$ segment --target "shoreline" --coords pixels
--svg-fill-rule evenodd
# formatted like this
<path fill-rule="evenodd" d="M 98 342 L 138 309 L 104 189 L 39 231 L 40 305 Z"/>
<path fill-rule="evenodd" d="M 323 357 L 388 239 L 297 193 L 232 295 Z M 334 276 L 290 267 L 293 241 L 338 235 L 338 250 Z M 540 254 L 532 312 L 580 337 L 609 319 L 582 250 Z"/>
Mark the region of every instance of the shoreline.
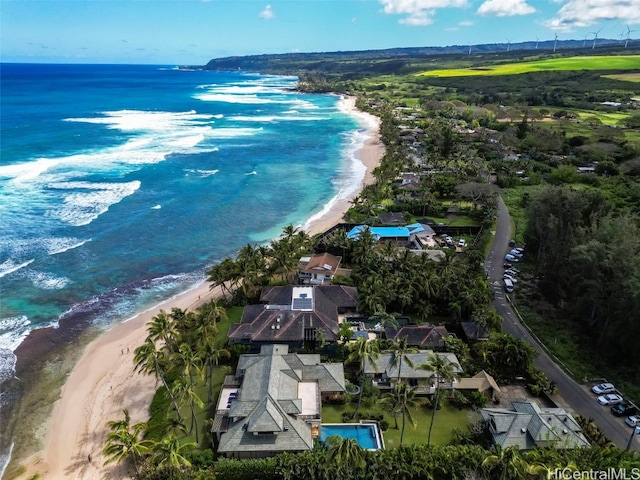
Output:
<path fill-rule="evenodd" d="M 127 478 L 126 471 L 119 465 L 111 464 L 104 466 L 104 458 L 101 453 L 106 433 L 105 422 L 122 417 L 122 408 L 128 408 L 132 423 L 147 421 L 148 409 L 157 387 L 154 377 L 135 374 L 133 364 L 133 350 L 146 339 L 146 323 L 162 310 L 167 311 L 174 307 L 192 309 L 210 300 L 221 296 L 221 289 L 210 290 L 208 282 L 203 282 L 105 330 L 87 344 L 63 384 L 59 398 L 54 404 L 46 425 L 42 449 L 26 458 L 11 460 L 10 467 L 24 466 L 24 470 L 13 478 L 31 478 L 36 475 L 44 479 L 82 478 L 86 479 Z M 355 97 L 342 97 L 340 101 L 348 114 L 368 121 L 361 124 L 366 138 L 354 157 L 365 166 L 364 176 L 357 189 L 347 195 L 334 197 L 329 209 L 311 217 L 302 227 L 310 236 L 323 232 L 342 221 L 342 217 L 350 207 L 350 201 L 367 185 L 374 183 L 373 169 L 379 165 L 385 151 L 379 135 L 380 118 L 355 108 Z"/>

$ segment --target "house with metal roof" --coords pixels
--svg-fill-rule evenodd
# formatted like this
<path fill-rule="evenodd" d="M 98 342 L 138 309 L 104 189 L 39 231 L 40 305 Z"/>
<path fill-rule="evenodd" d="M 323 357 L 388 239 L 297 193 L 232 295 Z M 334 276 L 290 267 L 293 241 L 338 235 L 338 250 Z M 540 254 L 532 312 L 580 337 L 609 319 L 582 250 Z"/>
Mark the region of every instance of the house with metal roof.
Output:
<path fill-rule="evenodd" d="M 353 228 L 347 233 L 347 237 L 353 240 L 357 240 L 364 230 L 369 230 L 376 240 L 386 240 L 405 241 L 409 242 L 413 240 L 416 234 L 424 231 L 424 226 L 419 223 L 415 223 L 404 226 L 371 227 L 367 225 L 359 225 Z"/>
<path fill-rule="evenodd" d="M 516 446 L 523 450 L 548 447 L 557 448 L 564 448 L 587 447 L 589 443 L 575 419 L 562 408 L 542 408 L 534 402 L 522 401 L 512 401 L 512 409 L 496 408 L 489 408 L 481 409 L 481 413 L 488 426 L 494 443 L 504 448 L 512 446 Z"/>
<path fill-rule="evenodd" d="M 417 388 L 416 393 L 420 395 L 430 395 L 435 393 L 436 387 L 434 372 L 420 368 L 420 366 L 427 363 L 434 356 L 440 356 L 453 366 L 454 373 L 458 377 L 464 373 L 455 354 L 448 352 L 434 352 L 430 350 L 422 350 L 416 353 L 410 353 L 403 356 L 402 361 L 396 360 L 393 353 L 383 353 L 371 362 L 366 362 L 364 368 L 364 374 L 370 377 L 374 385 L 381 390 L 387 390 L 392 389 L 399 376 L 401 381 L 406 381 L 411 386 Z M 440 389 L 454 389 L 458 379 L 451 381 L 440 381 Z"/>
<path fill-rule="evenodd" d="M 319 354 L 302 354 L 290 353 L 287 345 L 270 344 L 262 346 L 259 354 L 241 354 L 235 376 L 228 376 L 223 385 L 212 429 L 218 442 L 218 453 L 233 458 L 260 458 L 272 456 L 284 452 L 298 452 L 313 449 L 313 437 L 318 431 L 321 420 L 321 404 L 323 398 L 336 397 L 345 391 L 344 369 L 342 363 L 321 363 Z"/>
<path fill-rule="evenodd" d="M 257 350 L 261 345 L 274 343 L 287 344 L 296 349 L 305 346 L 315 346 L 316 342 L 333 342 L 338 339 L 339 323 L 339 315 L 357 312 L 357 288 L 337 285 L 324 285 L 322 286 L 279 286 L 266 288 L 262 291 L 259 304 L 245 306 L 240 323 L 232 324 L 228 335 L 229 343 L 250 345 Z"/>

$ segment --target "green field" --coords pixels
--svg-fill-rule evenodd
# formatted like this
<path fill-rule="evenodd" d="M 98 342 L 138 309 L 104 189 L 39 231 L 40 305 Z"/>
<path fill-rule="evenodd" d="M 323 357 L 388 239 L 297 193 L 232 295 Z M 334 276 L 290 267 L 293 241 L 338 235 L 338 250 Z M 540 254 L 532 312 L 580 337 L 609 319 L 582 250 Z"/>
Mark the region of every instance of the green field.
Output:
<path fill-rule="evenodd" d="M 427 76 L 449 77 L 470 76 L 488 76 L 511 75 L 543 71 L 600 70 L 627 70 L 640 69 L 640 55 L 625 55 L 623 56 L 600 56 L 557 58 L 553 58 L 537 61 L 512 63 L 490 66 L 426 71 L 418 75 Z"/>

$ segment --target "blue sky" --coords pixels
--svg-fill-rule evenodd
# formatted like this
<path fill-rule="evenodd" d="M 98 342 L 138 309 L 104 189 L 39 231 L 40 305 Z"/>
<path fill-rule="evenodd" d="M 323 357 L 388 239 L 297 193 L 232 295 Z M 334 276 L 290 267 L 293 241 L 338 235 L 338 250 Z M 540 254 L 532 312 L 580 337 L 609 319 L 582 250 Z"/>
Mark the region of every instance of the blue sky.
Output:
<path fill-rule="evenodd" d="M 265 1 L 243 0 L 0 0 L 0 59 L 5 62 L 176 64 L 200 65 L 215 57 L 269 53 L 378 49 L 397 47 L 516 42 L 531 40 L 552 40 L 556 33 L 560 39 L 593 39 L 596 30 L 599 38 L 618 38 L 630 28 L 632 38 L 640 38 L 640 0 L 269 0 Z"/>

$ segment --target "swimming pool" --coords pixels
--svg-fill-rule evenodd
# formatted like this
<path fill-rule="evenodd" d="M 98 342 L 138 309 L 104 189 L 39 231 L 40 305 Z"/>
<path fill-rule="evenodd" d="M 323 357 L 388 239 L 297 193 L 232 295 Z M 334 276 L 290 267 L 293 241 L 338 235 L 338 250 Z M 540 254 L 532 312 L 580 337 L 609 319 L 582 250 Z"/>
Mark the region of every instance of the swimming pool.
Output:
<path fill-rule="evenodd" d="M 355 439 L 360 446 L 365 449 L 383 449 L 383 445 L 381 433 L 376 423 L 363 423 L 359 424 L 321 424 L 320 433 L 320 441 L 325 442 L 327 438 L 337 435 L 343 438 L 350 438 Z"/>

